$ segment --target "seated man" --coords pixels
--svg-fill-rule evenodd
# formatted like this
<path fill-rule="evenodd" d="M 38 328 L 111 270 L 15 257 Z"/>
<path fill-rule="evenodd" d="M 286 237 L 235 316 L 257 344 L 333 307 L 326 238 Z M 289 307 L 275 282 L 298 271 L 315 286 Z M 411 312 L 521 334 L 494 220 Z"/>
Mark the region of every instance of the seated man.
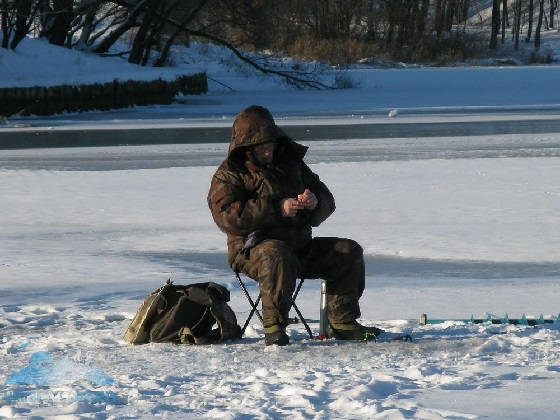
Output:
<path fill-rule="evenodd" d="M 365 275 L 362 247 L 353 240 L 333 237 L 312 237 L 312 226 L 317 226 L 330 216 L 335 209 L 334 198 L 329 190 L 303 161 L 307 148 L 293 141 L 276 125 L 269 111 L 261 106 L 251 106 L 240 113 L 234 121 L 227 159 L 220 165 L 212 179 L 208 199 L 212 215 L 219 228 L 227 234 L 228 262 L 232 268 L 258 281 L 261 293 L 266 345 L 286 345 L 290 341 L 285 331 L 293 292 L 297 278 L 324 278 L 327 282 L 328 335 L 337 339 L 356 340 L 378 335 L 382 330 L 374 327 L 365 327 L 356 321 L 360 314 L 358 301 L 364 289 Z"/>

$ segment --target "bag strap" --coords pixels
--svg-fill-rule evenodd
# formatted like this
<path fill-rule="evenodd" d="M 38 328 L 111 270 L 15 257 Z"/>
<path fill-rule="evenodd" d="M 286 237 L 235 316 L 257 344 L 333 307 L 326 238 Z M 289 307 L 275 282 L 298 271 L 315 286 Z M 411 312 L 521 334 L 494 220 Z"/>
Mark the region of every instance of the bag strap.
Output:
<path fill-rule="evenodd" d="M 226 302 L 216 302 L 209 307 L 218 325 L 219 335 L 219 341 L 240 339 L 242 335 L 240 326 L 237 323 L 236 315 Z"/>
<path fill-rule="evenodd" d="M 178 336 L 181 343 L 190 345 L 195 344 L 208 344 L 214 342 L 210 336 L 213 331 L 200 331 L 200 327 L 203 325 L 208 325 L 208 318 L 212 316 L 210 309 L 210 307 L 206 307 L 205 311 L 197 323 L 191 327 L 184 327 L 179 331 Z"/>
<path fill-rule="evenodd" d="M 209 306 L 218 301 L 221 302 L 228 302 L 230 299 L 230 294 L 228 289 L 214 282 L 208 282 L 206 283 L 199 283 L 185 286 L 181 289 L 177 285 L 177 292 L 182 293 L 190 300 L 201 305 Z"/>

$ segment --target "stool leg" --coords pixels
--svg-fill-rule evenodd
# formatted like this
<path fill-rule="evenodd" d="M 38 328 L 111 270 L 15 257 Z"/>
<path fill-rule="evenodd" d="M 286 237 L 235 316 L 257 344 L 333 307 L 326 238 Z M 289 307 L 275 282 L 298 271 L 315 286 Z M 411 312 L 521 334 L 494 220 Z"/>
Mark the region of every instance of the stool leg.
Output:
<path fill-rule="evenodd" d="M 260 293 L 255 303 L 253 301 L 244 284 L 240 277 L 238 272 L 235 272 L 237 280 L 245 295 L 252 308 L 250 313 L 241 331 L 241 336 L 243 336 L 244 332 L 250 321 L 255 312 L 262 324 L 264 322 L 260 313 L 259 313 L 257 305 L 259 304 L 261 297 Z"/>
<path fill-rule="evenodd" d="M 243 336 L 246 329 L 255 312 L 262 324 L 264 324 L 263 319 L 261 315 L 258 310 L 258 305 L 260 302 L 261 296 L 260 292 L 257 299 L 254 303 L 244 284 L 240 277 L 238 272 L 236 270 L 235 274 L 239 284 L 252 308 L 249 315 L 246 320 L 241 330 L 241 336 Z M 299 282 L 297 287 L 293 295 L 290 307 L 293 307 L 296 312 L 298 317 L 303 324 L 310 338 L 314 338 L 311 330 L 305 319 L 296 304 L 295 301 L 303 284 L 304 280 L 302 277 Z"/>
<path fill-rule="evenodd" d="M 304 280 L 302 277 L 296 289 L 292 298 L 292 302 L 291 305 L 295 310 L 299 318 L 304 325 L 307 331 L 310 338 L 314 338 L 311 330 L 305 319 L 296 304 L 295 301 L 303 284 Z"/>
<path fill-rule="evenodd" d="M 241 336 L 243 336 L 246 329 L 255 312 L 261 321 L 261 323 L 263 322 L 262 318 L 259 312 L 258 311 L 257 306 L 259 303 L 261 298 L 260 293 L 246 320 L 241 330 Z"/>
<path fill-rule="evenodd" d="M 305 319 L 299 309 L 295 303 L 294 301 L 292 305 L 296 312 L 299 318 L 304 325 L 310 338 L 313 338 L 313 335 L 311 330 Z"/>

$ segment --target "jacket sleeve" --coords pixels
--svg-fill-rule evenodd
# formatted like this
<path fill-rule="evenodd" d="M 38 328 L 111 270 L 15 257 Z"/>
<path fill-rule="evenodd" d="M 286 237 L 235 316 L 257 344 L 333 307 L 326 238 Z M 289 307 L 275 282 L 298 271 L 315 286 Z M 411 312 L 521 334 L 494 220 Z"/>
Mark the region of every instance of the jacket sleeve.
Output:
<path fill-rule="evenodd" d="M 253 231 L 266 228 L 277 223 L 280 213 L 280 205 L 278 200 L 274 200 L 268 197 L 251 197 L 250 192 L 245 189 L 241 179 L 235 174 L 229 171 L 218 170 L 212 180 L 208 198 L 208 202 L 214 221 L 223 232 L 234 235 L 246 236 Z"/>
<path fill-rule="evenodd" d="M 336 207 L 334 197 L 328 188 L 310 168 L 304 163 L 302 163 L 303 167 L 302 171 L 305 187 L 315 194 L 318 200 L 317 208 L 310 213 L 309 221 L 312 226 L 318 226 L 334 212 Z"/>

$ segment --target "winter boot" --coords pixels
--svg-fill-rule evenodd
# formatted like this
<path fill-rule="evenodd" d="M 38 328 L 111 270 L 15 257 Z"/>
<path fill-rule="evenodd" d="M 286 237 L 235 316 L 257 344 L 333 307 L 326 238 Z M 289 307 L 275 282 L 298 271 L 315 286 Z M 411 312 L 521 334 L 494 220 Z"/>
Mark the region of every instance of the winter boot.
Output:
<path fill-rule="evenodd" d="M 370 327 L 362 325 L 355 320 L 348 323 L 333 323 L 329 322 L 327 329 L 327 336 L 330 338 L 334 338 L 338 340 L 351 340 L 374 341 L 384 331 L 376 327 Z"/>
<path fill-rule="evenodd" d="M 265 345 L 267 346 L 276 344 L 276 345 L 280 346 L 289 345 L 289 338 L 285 331 L 285 327 L 278 325 L 273 325 L 273 326 L 265 328 Z"/>

